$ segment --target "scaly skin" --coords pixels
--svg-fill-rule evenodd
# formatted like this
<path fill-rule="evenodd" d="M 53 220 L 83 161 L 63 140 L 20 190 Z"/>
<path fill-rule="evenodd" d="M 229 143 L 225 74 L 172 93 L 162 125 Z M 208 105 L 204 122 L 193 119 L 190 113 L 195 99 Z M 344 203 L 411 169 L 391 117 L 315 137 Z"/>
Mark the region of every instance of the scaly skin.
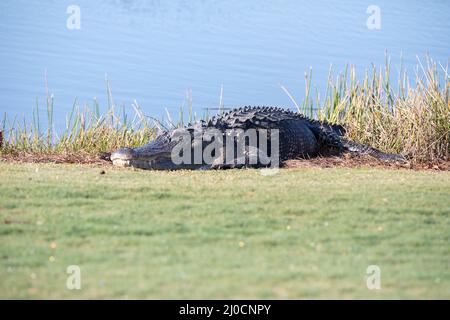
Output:
<path fill-rule="evenodd" d="M 207 122 L 201 121 L 183 128 L 163 132 L 154 140 L 144 146 L 136 148 L 123 148 L 118 150 L 111 155 L 111 159 L 114 165 L 139 167 L 145 169 L 159 169 L 163 170 L 186 169 L 209 169 L 247 167 L 258 167 L 265 166 L 258 159 L 258 163 L 249 163 L 248 156 L 259 149 L 248 147 L 245 152 L 246 160 L 241 163 L 235 160 L 232 164 L 225 164 L 221 161 L 215 161 L 210 164 L 204 162 L 196 164 L 174 164 L 171 158 L 171 152 L 179 141 L 176 137 L 179 130 L 184 130 L 192 135 L 200 130 L 215 129 L 221 132 L 225 141 L 227 136 L 227 130 L 243 130 L 254 129 L 259 133 L 263 129 L 269 131 L 275 129 L 279 129 L 279 162 L 290 159 L 315 157 L 321 152 L 330 150 L 345 151 L 368 154 L 382 160 L 405 161 L 404 157 L 396 154 L 388 154 L 371 147 L 348 140 L 344 137 L 345 129 L 339 125 L 335 125 L 310 119 L 301 114 L 280 108 L 270 107 L 243 107 L 215 116 Z M 215 158 L 226 155 L 226 147 L 220 149 Z M 205 149 L 207 143 L 203 141 L 201 150 Z M 195 141 L 189 147 L 194 148 Z M 271 142 L 268 134 L 269 147 Z"/>

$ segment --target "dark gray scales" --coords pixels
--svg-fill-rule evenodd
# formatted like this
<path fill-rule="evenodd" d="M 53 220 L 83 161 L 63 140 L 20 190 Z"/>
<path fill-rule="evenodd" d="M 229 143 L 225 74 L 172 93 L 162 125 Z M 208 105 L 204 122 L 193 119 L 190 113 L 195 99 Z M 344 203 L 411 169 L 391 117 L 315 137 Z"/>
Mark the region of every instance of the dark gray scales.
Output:
<path fill-rule="evenodd" d="M 396 154 L 385 153 L 372 147 L 345 139 L 345 127 L 311 119 L 301 114 L 286 109 L 274 107 L 241 107 L 215 116 L 208 121 L 201 121 L 183 128 L 192 132 L 198 129 L 216 129 L 224 133 L 229 129 L 240 129 L 245 130 L 252 129 L 279 130 L 279 160 L 284 161 L 290 159 L 315 157 L 322 153 L 337 152 L 351 152 L 368 154 L 382 160 L 404 160 L 403 156 Z M 168 158 L 174 145 L 173 134 L 178 129 L 162 132 L 153 142 L 138 148 L 124 148 L 117 151 L 110 156 L 114 164 L 139 167 L 147 169 L 204 169 L 234 167 L 259 167 L 261 163 L 253 164 L 246 163 L 237 166 L 215 165 L 173 165 Z"/>

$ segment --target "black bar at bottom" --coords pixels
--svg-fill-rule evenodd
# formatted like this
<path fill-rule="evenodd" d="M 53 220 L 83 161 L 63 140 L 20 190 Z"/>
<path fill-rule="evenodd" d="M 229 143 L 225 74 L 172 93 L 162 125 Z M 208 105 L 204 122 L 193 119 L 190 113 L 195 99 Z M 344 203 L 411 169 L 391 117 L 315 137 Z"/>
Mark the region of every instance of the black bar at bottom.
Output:
<path fill-rule="evenodd" d="M 16 317 L 29 312 L 36 316 L 40 314 L 46 318 L 54 317 L 60 319 L 64 319 L 64 315 L 83 318 L 94 313 L 104 316 L 109 314 L 120 317 L 128 318 L 135 314 L 140 314 L 139 318 L 150 319 L 280 319 L 307 319 L 318 316 L 353 316 L 359 319 L 366 318 L 377 318 L 381 319 L 392 314 L 389 309 L 396 309 L 403 317 L 411 315 L 418 316 L 423 315 L 429 318 L 435 313 L 437 314 L 447 310 L 450 304 L 446 301 L 342 301 L 324 300 L 320 301 L 298 300 L 169 300 L 123 301 L 0 301 L 0 308 L 5 314 L 8 310 Z M 57 312 L 58 309 L 62 310 L 63 314 Z"/>

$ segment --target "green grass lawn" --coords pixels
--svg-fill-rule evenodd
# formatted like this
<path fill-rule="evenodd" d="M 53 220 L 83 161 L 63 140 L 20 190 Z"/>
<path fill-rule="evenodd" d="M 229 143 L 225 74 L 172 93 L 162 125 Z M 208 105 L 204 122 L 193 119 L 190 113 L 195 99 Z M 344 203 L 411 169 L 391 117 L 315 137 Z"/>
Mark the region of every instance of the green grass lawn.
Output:
<path fill-rule="evenodd" d="M 259 170 L 238 170 L 198 172 L 155 172 L 82 165 L 18 164 L 0 163 L 0 298 L 263 298 L 450 298 L 450 172 L 422 172 L 373 169 L 324 169 L 306 168 L 283 170 L 276 176 L 262 176 Z M 66 267 L 77 264 L 81 269 L 81 290 L 66 289 Z M 369 290 L 366 285 L 366 269 L 371 264 L 381 268 L 381 290 Z"/>

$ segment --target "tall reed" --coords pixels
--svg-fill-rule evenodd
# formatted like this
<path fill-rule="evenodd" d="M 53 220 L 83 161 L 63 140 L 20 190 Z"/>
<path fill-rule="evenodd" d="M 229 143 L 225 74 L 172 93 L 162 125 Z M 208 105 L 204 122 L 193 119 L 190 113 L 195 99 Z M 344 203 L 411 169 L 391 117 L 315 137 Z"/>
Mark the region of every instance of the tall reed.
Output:
<path fill-rule="evenodd" d="M 401 65 L 397 77 L 397 83 L 393 83 L 391 72 L 391 61 L 387 56 L 385 66 L 381 68 L 372 67 L 370 71 L 366 71 L 362 80 L 357 80 L 355 67 L 350 66 L 343 72 L 334 77 L 330 67 L 326 92 L 323 97 L 317 92 L 314 100 L 310 95 L 312 71 L 306 75 L 306 98 L 302 104 L 296 103 L 294 97 L 290 95 L 299 112 L 330 122 L 343 124 L 347 131 L 348 138 L 373 146 L 387 152 L 400 153 L 412 159 L 420 161 L 433 161 L 439 159 L 448 159 L 450 155 L 450 79 L 448 71 L 448 65 L 444 67 L 428 57 L 424 66 L 419 59 L 414 77 L 412 81 Z"/>

